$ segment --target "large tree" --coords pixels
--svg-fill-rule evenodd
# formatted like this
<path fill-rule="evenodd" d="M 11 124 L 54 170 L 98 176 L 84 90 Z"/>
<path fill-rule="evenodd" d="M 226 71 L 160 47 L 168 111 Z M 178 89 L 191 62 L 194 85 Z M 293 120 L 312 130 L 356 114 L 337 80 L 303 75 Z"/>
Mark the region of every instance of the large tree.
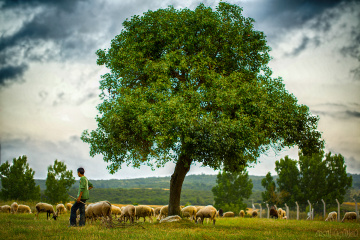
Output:
<path fill-rule="evenodd" d="M 245 170 L 239 172 L 233 173 L 225 172 L 219 172 L 217 176 L 216 185 L 212 189 L 213 194 L 215 203 L 214 206 L 218 208 L 222 207 L 224 211 L 230 211 L 239 212 L 240 209 L 245 209 L 247 204 L 243 203 L 243 198 L 248 199 L 252 193 L 253 184 L 251 179 L 249 179 L 248 172 Z"/>
<path fill-rule="evenodd" d="M 278 149 L 287 146 L 298 145 L 306 154 L 322 147 L 321 134 L 316 130 L 318 117 L 311 115 L 307 106 L 297 104 L 297 99 L 284 88 L 281 78 L 271 78 L 272 73 L 267 65 L 270 59 L 269 51 L 264 34 L 253 27 L 254 19 L 242 17 L 242 8 L 221 1 L 214 11 L 201 3 L 195 10 L 185 9 L 177 10 L 172 7 L 146 12 L 141 16 L 134 16 L 123 23 L 124 29 L 111 42 L 111 47 L 107 50 L 97 50 L 98 64 L 106 66 L 111 71 L 103 76 L 100 85 L 102 103 L 98 106 L 99 114 L 96 118 L 98 125 L 97 130 L 83 131 L 82 140 L 90 144 L 90 155 L 102 154 L 111 174 L 116 172 L 124 163 L 138 167 L 142 164 L 159 167 L 170 161 L 177 163 L 170 182 L 169 215 L 180 213 L 180 198 L 182 183 L 192 164 L 198 162 L 215 169 L 233 172 L 243 169 L 250 163 L 255 163 L 258 157 L 271 147 Z"/>
<path fill-rule="evenodd" d="M 27 156 L 24 155 L 19 157 L 18 159 L 14 158 L 12 165 L 7 161 L 0 166 L 1 182 L 2 186 L 1 193 L 1 198 L 5 200 L 19 200 L 23 201 L 30 200 L 40 200 L 40 187 L 36 186 L 34 178 L 35 171 L 32 170 L 27 162 Z"/>
<path fill-rule="evenodd" d="M 65 163 L 61 161 L 55 160 L 53 165 L 49 165 L 48 170 L 46 184 L 45 196 L 49 199 L 49 202 L 53 204 L 61 202 L 65 203 L 69 197 L 68 192 L 70 188 L 75 182 L 75 177 L 73 177 L 73 170 L 67 170 L 67 167 Z"/>

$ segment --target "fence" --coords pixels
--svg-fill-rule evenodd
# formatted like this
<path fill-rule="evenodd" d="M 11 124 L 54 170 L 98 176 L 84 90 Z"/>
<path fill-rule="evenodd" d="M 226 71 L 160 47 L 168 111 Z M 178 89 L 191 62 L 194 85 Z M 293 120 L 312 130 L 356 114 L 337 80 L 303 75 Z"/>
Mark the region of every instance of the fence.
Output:
<path fill-rule="evenodd" d="M 307 204 L 300 204 L 296 201 L 296 206 L 290 207 L 285 203 L 281 208 L 286 211 L 286 219 L 299 220 L 325 220 L 327 217 L 327 213 L 334 210 L 337 212 L 337 221 L 341 221 L 345 213 L 349 211 L 354 211 L 357 215 L 357 221 L 359 221 L 359 214 L 358 207 L 357 203 L 355 199 L 353 199 L 355 204 L 354 206 L 354 210 L 351 210 L 352 206 L 345 207 L 341 208 L 341 205 L 336 198 L 337 207 L 331 206 L 331 210 L 327 209 L 327 205 L 323 199 L 321 199 L 321 202 L 311 203 L 308 199 Z M 259 205 L 258 218 L 270 218 L 270 209 L 269 204 L 266 203 L 266 207 L 263 207 L 262 204 L 257 204 Z M 253 209 L 256 209 L 255 204 L 252 204 Z M 281 207 L 275 205 L 276 210 Z"/>

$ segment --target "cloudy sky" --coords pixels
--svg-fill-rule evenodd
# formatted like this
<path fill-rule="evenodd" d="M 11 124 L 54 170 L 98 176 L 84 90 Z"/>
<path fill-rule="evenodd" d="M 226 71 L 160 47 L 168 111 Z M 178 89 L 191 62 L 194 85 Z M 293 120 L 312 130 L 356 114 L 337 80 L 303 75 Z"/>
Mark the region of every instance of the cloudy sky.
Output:
<path fill-rule="evenodd" d="M 112 39 L 122 30 L 122 21 L 134 15 L 140 15 L 149 10 L 155 10 L 172 5 L 176 8 L 185 8 L 194 9 L 201 1 L 214 9 L 219 0 L 200 1 L 196 0 L 60 0 L 56 1 L 36 0 L 0 0 L 0 126 L 1 158 L 2 162 L 27 154 L 29 164 L 35 171 L 35 178 L 46 178 L 47 168 L 56 159 L 63 161 L 75 172 L 77 167 L 83 166 L 88 177 L 92 179 L 127 178 L 158 176 L 168 176 L 172 174 L 174 165 L 170 164 L 153 172 L 146 166 L 136 169 L 125 166 L 114 175 L 109 174 L 101 156 L 89 157 L 89 146 L 80 140 L 81 133 L 86 129 L 92 130 L 97 127 L 95 119 L 97 112 L 96 107 L 100 102 L 98 89 L 100 76 L 108 70 L 96 65 L 95 50 L 108 48 Z M 296 96 L 301 104 L 308 105 L 312 113 L 320 116 L 319 128 L 326 143 L 326 152 L 340 153 L 345 157 L 348 173 L 360 173 L 360 1 L 310 0 L 227 0 L 244 8 L 243 15 L 256 19 L 255 29 L 265 32 L 273 59 L 270 63 L 274 77 L 281 76 L 288 90 Z M 274 173 L 275 161 L 288 154 L 297 160 L 297 149 L 293 148 L 278 153 L 270 152 L 259 159 L 259 163 L 248 170 L 251 175 L 264 175 L 269 171 Z M 189 174 L 217 174 L 213 170 L 197 165 L 193 165 Z"/>

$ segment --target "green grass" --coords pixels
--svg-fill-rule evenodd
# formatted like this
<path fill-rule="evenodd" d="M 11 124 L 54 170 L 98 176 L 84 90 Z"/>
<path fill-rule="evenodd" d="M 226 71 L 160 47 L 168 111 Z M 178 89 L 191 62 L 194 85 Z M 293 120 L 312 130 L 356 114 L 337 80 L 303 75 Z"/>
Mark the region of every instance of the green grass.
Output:
<path fill-rule="evenodd" d="M 93 224 L 88 223 L 84 228 L 75 227 L 69 228 L 68 225 L 69 213 L 61 215 L 57 221 L 51 220 L 46 220 L 46 213 L 39 214 L 39 220 L 35 220 L 34 214 L 10 214 L 0 213 L 0 239 L 186 239 L 264 239 L 352 239 L 359 239 L 359 223 L 346 223 L 315 221 L 307 221 L 264 219 L 241 218 L 223 219 L 217 219 L 215 227 L 211 224 L 198 225 L 186 220 L 174 223 L 157 223 L 142 222 L 132 225 L 128 223 L 124 227 L 108 228 L 99 221 Z"/>

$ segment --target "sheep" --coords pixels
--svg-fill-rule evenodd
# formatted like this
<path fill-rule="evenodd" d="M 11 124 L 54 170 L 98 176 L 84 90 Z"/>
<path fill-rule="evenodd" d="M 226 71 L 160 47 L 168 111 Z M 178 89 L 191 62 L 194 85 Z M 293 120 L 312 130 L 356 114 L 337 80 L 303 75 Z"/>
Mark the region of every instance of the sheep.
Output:
<path fill-rule="evenodd" d="M 11 205 L 11 213 L 15 214 L 16 213 L 17 213 L 18 208 L 18 204 L 15 202 L 14 201 Z"/>
<path fill-rule="evenodd" d="M 149 222 L 153 222 L 152 215 L 154 214 L 154 210 L 150 207 L 145 205 L 138 205 L 140 206 L 135 206 L 135 214 L 136 220 L 140 219 L 142 216 L 144 219 L 144 223 L 146 219 L 144 218 L 149 217 Z"/>
<path fill-rule="evenodd" d="M 165 218 L 163 218 L 160 222 L 160 223 L 169 222 L 174 222 L 181 221 L 181 217 L 177 215 L 172 215 L 174 216 L 169 216 Z"/>
<path fill-rule="evenodd" d="M 196 206 L 197 212 L 201 209 L 205 207 L 203 206 Z"/>
<path fill-rule="evenodd" d="M 8 205 L 4 205 L 2 206 L 1 206 L 0 210 L 2 211 L 0 212 L 9 213 L 11 212 L 11 207 Z"/>
<path fill-rule="evenodd" d="M 64 204 L 58 204 L 56 207 L 57 216 L 58 215 L 62 214 L 60 213 L 65 213 L 66 212 L 66 208 L 65 208 Z"/>
<path fill-rule="evenodd" d="M 325 221 L 336 221 L 337 219 L 337 212 L 334 211 L 329 213 L 327 219 L 326 217 Z"/>
<path fill-rule="evenodd" d="M 110 222 L 112 222 L 112 218 L 111 213 L 112 206 L 110 202 L 106 201 L 102 201 L 90 204 L 89 204 L 85 211 L 85 217 L 88 216 L 92 221 L 97 219 L 95 218 L 98 217 L 109 218 Z"/>
<path fill-rule="evenodd" d="M 195 218 L 196 216 L 197 210 L 195 206 L 188 206 L 184 208 L 181 211 L 183 217 L 188 217 L 191 219 L 189 220 L 194 220 L 195 222 Z"/>
<path fill-rule="evenodd" d="M 234 212 L 228 211 L 227 213 L 226 211 L 223 215 L 223 217 L 234 217 L 235 216 Z"/>
<path fill-rule="evenodd" d="M 223 215 L 223 209 L 220 208 L 218 211 L 218 214 L 221 218 Z"/>
<path fill-rule="evenodd" d="M 245 215 L 244 209 L 243 211 L 242 209 L 239 213 L 240 218 L 241 217 L 244 217 Z"/>
<path fill-rule="evenodd" d="M 252 217 L 255 218 L 258 216 L 257 210 L 254 210 L 252 213 Z"/>
<path fill-rule="evenodd" d="M 284 215 L 283 216 L 283 211 L 285 211 L 281 208 L 278 208 L 277 210 L 279 219 L 282 219 Z"/>
<path fill-rule="evenodd" d="M 168 216 L 168 205 L 165 206 L 164 206 L 160 209 L 160 213 L 157 219 L 158 221 L 162 219 L 163 218 Z"/>
<path fill-rule="evenodd" d="M 70 203 L 66 203 L 66 207 L 67 211 L 71 211 L 71 207 L 74 205 Z"/>
<path fill-rule="evenodd" d="M 274 208 L 272 207 L 270 210 L 270 217 L 273 218 L 278 219 L 279 217 L 278 211 Z"/>
<path fill-rule="evenodd" d="M 357 214 L 354 212 L 346 212 L 344 216 L 344 217 L 341 222 L 344 222 L 346 220 L 355 220 L 355 222 L 357 218 Z"/>
<path fill-rule="evenodd" d="M 199 210 L 196 214 L 196 219 L 197 219 L 196 223 L 201 222 L 203 225 L 204 218 L 209 218 L 211 222 L 212 219 L 213 221 L 213 225 L 215 225 L 216 219 L 215 219 L 217 211 L 213 206 L 207 206 Z"/>
<path fill-rule="evenodd" d="M 19 205 L 18 208 L 17 212 L 20 213 L 32 213 L 30 207 L 26 205 Z"/>
<path fill-rule="evenodd" d="M 112 209 L 112 214 L 116 215 L 115 216 L 116 219 L 117 215 L 121 215 L 121 208 L 117 206 L 112 205 L 111 207 Z"/>
<path fill-rule="evenodd" d="M 53 214 L 53 219 L 56 220 L 57 216 L 57 214 L 56 214 L 52 205 L 45 203 L 40 203 L 42 202 L 38 203 L 37 203 L 35 207 L 37 212 L 36 215 L 36 219 L 38 219 L 38 216 L 40 212 L 45 212 L 47 213 L 47 220 L 49 220 L 48 217 L 51 215 L 49 214 Z"/>
<path fill-rule="evenodd" d="M 156 217 L 158 217 L 160 213 L 161 207 L 156 207 L 154 210 L 154 217 L 158 218 Z"/>
<path fill-rule="evenodd" d="M 130 223 L 134 223 L 135 216 L 136 214 L 136 210 L 135 206 L 131 205 L 127 205 L 127 206 L 121 209 L 122 212 L 119 218 L 120 223 L 121 222 L 124 221 L 126 222 L 129 218 L 130 222 Z"/>

